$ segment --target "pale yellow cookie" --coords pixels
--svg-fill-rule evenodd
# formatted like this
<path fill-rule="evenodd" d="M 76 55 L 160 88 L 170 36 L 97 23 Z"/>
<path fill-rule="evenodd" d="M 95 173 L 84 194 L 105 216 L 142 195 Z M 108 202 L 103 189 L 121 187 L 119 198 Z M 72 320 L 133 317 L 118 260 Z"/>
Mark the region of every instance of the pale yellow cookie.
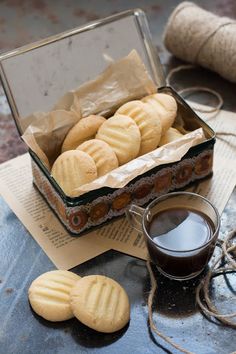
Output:
<path fill-rule="evenodd" d="M 62 145 L 61 151 L 64 152 L 66 151 L 75 149 L 81 144 L 85 141 L 94 138 L 96 134 L 98 129 L 106 119 L 104 117 L 96 115 L 90 115 L 90 116 L 83 118 L 75 125 L 72 128 L 67 134 Z"/>
<path fill-rule="evenodd" d="M 67 195 L 72 197 L 76 195 L 75 189 L 87 183 L 91 182 L 97 178 L 97 169 L 94 160 L 86 153 L 82 151 L 76 150 L 70 150 L 63 153 L 57 158 L 52 167 L 51 174 L 56 181 L 64 192 Z"/>
<path fill-rule="evenodd" d="M 138 127 L 140 131 L 141 135 L 141 143 L 140 147 L 139 156 L 145 154 L 153 150 L 158 146 L 161 136 L 162 127 L 161 125 L 161 121 L 155 110 L 152 105 L 146 104 L 138 100 L 130 101 L 123 105 L 116 111 L 115 115 L 119 114 L 128 116 L 134 120 Z"/>
<path fill-rule="evenodd" d="M 93 159 L 96 165 L 97 169 L 98 177 L 102 176 L 119 166 L 118 161 L 118 160 L 115 153 L 109 145 L 104 141 L 96 139 L 91 139 L 78 146 L 77 149 L 85 152 L 90 155 Z"/>
<path fill-rule="evenodd" d="M 107 333 L 118 331 L 128 323 L 130 316 L 130 309 L 129 300 L 126 292 L 117 282 L 110 278 L 99 275 L 92 275 L 81 278 L 77 283 L 71 291 L 71 307 L 75 317 L 84 324 L 97 331 Z"/>
<path fill-rule="evenodd" d="M 170 95 L 162 93 L 158 93 L 156 94 L 150 95 L 143 98 L 142 101 L 153 106 L 153 107 L 156 111 L 156 114 L 160 117 L 162 126 L 162 135 L 164 135 L 167 130 L 171 127 L 175 119 L 177 112 L 177 104 L 175 98 Z"/>
<path fill-rule="evenodd" d="M 140 149 L 141 137 L 139 129 L 134 120 L 127 116 L 118 114 L 108 119 L 102 124 L 97 133 L 96 138 L 105 141 L 112 148 L 116 155 L 118 159 L 120 165 L 122 165 L 133 159 L 137 157 Z"/>
<path fill-rule="evenodd" d="M 41 275 L 33 281 L 28 291 L 29 301 L 34 311 L 40 316 L 47 320 L 52 321 L 63 321 L 74 317 L 70 304 L 70 294 L 71 290 L 75 285 L 80 278 L 81 277 L 72 272 L 61 270 L 53 270 L 45 273 Z"/>
<path fill-rule="evenodd" d="M 162 136 L 160 141 L 159 146 L 162 146 L 166 144 L 176 140 L 182 137 L 184 135 L 181 133 L 176 129 L 172 127 L 168 129 L 166 133 Z"/>

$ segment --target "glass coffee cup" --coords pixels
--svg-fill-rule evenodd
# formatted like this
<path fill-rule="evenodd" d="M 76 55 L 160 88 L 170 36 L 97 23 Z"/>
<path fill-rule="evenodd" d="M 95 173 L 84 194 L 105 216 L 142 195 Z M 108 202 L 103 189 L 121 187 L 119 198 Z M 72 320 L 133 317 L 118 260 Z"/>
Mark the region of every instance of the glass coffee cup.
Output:
<path fill-rule="evenodd" d="M 129 221 L 134 228 L 143 233 L 151 261 L 155 264 L 160 272 L 169 278 L 177 280 L 187 280 L 195 277 L 200 274 L 208 263 L 213 253 L 219 233 L 220 223 L 220 217 L 218 211 L 209 200 L 197 194 L 188 192 L 175 192 L 163 195 L 151 202 L 145 209 L 133 204 L 129 208 L 126 213 Z"/>

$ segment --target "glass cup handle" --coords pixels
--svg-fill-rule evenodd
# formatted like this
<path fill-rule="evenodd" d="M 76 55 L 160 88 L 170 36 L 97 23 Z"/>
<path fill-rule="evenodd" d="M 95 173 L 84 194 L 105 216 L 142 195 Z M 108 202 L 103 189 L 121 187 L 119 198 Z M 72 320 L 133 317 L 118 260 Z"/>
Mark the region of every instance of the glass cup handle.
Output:
<path fill-rule="evenodd" d="M 134 204 L 131 204 L 129 208 L 126 211 L 126 216 L 131 226 L 139 232 L 142 232 L 142 220 L 145 209 L 138 206 Z"/>

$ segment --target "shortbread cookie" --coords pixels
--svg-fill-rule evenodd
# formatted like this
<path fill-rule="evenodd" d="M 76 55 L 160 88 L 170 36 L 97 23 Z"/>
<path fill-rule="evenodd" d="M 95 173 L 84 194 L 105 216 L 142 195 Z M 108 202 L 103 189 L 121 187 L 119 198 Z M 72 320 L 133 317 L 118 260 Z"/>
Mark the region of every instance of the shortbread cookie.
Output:
<path fill-rule="evenodd" d="M 123 327 L 128 323 L 130 316 L 130 308 L 128 296 L 125 291 L 117 282 L 110 278 L 99 275 L 92 275 L 81 278 L 77 283 L 71 291 L 71 307 L 75 317 L 84 324 L 93 329 L 100 332 L 109 333 L 117 331 Z"/>
<path fill-rule="evenodd" d="M 70 294 L 71 290 L 75 285 L 80 278 L 81 277 L 72 272 L 61 270 L 53 270 L 45 273 L 41 275 L 33 281 L 28 291 L 29 301 L 34 311 L 39 315 L 45 319 L 51 321 L 63 321 L 74 317 L 70 304 Z"/>
<path fill-rule="evenodd" d="M 115 114 L 127 115 L 134 120 L 138 127 L 140 131 L 141 135 L 141 143 L 140 147 L 139 156 L 145 154 L 153 150 L 158 146 L 161 136 L 162 127 L 161 125 L 161 121 L 152 105 L 146 104 L 138 100 L 134 100 L 136 101 L 131 101 L 123 105 L 119 108 Z"/>
<path fill-rule="evenodd" d="M 114 169 L 118 167 L 118 160 L 115 153 L 109 145 L 104 141 L 96 139 L 91 139 L 78 146 L 77 149 L 85 152 L 90 155 L 93 159 L 96 165 L 97 169 L 98 177 L 102 176 Z"/>
<path fill-rule="evenodd" d="M 104 117 L 96 115 L 90 115 L 90 116 L 83 118 L 75 125 L 71 129 L 66 136 L 62 145 L 62 147 L 61 151 L 64 152 L 66 151 L 75 149 L 81 144 L 85 141 L 94 138 L 96 134 L 98 129 L 106 119 Z"/>
<path fill-rule="evenodd" d="M 96 138 L 104 141 L 109 144 L 115 153 L 118 159 L 120 165 L 122 165 L 133 159 L 137 157 L 140 149 L 141 137 L 139 129 L 134 120 L 127 116 L 118 114 L 108 119 L 102 124 L 97 133 Z"/>
<path fill-rule="evenodd" d="M 160 141 L 159 146 L 161 146 L 176 140 L 182 137 L 184 135 L 181 133 L 176 129 L 172 127 L 168 129 L 166 133 L 162 136 Z"/>
<path fill-rule="evenodd" d="M 175 98 L 170 95 L 162 93 L 158 93 L 156 94 L 150 95 L 143 98 L 142 101 L 153 106 L 153 107 L 156 111 L 156 114 L 160 117 L 162 126 L 162 135 L 164 135 L 167 130 L 171 127 L 175 119 L 177 112 L 177 104 Z"/>
<path fill-rule="evenodd" d="M 54 178 L 66 195 L 73 197 L 77 193 L 73 190 L 85 184 L 91 182 L 97 178 L 97 169 L 94 160 L 86 153 L 82 151 L 76 150 L 70 150 L 63 153 L 57 158 L 52 167 L 51 174 L 53 178 Z"/>

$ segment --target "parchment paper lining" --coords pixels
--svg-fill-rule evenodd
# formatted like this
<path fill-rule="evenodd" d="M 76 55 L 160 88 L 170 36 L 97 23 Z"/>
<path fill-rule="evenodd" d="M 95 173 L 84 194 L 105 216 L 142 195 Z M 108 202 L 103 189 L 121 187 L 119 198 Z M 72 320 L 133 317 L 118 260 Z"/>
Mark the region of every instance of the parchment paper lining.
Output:
<path fill-rule="evenodd" d="M 119 106 L 128 101 L 146 96 L 157 92 L 157 88 L 149 77 L 144 65 L 141 60 L 137 52 L 133 50 L 128 56 L 113 63 L 100 75 L 96 79 L 82 85 L 77 90 L 73 90 L 65 94 L 54 107 L 52 111 L 47 113 L 41 112 L 34 113 L 34 123 L 29 126 L 22 137 L 26 144 L 30 147 L 48 168 L 48 164 L 45 157 L 47 157 L 51 166 L 60 153 L 62 143 L 67 133 L 75 123 L 84 117 L 93 114 L 99 114 L 109 117 Z M 149 153 L 135 159 L 88 184 L 82 186 L 73 192 L 72 196 L 78 196 L 86 192 L 107 186 L 113 188 L 122 188 L 133 179 L 159 165 L 179 161 L 191 147 L 200 143 L 205 140 L 204 134 L 202 128 L 185 135 L 176 141 L 168 144 Z"/>
<path fill-rule="evenodd" d="M 122 188 L 133 179 L 138 176 L 148 171 L 157 166 L 178 161 L 184 156 L 191 147 L 200 143 L 205 140 L 204 135 L 202 128 L 198 129 L 185 135 L 181 138 L 163 146 L 147 154 L 141 156 L 120 167 L 101 177 L 88 184 L 86 184 L 77 189 L 74 189 L 73 196 L 78 196 L 86 192 L 100 188 L 105 186 L 113 188 Z"/>

